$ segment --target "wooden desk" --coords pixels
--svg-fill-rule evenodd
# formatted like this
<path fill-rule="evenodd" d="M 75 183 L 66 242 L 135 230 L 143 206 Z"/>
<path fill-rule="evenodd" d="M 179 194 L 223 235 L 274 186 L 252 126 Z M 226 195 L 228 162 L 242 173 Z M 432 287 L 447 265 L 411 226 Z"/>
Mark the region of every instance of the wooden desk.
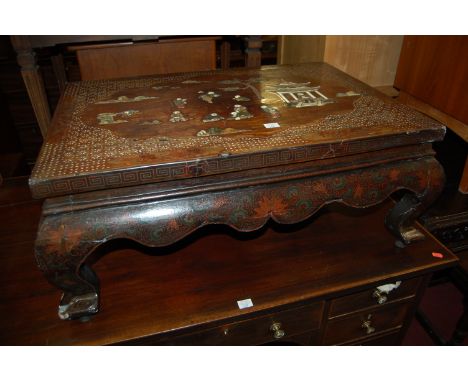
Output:
<path fill-rule="evenodd" d="M 54 309 L 60 293 L 45 280 L 37 268 L 33 256 L 34 239 L 39 219 L 41 204 L 27 196 L 26 183 L 7 179 L 0 192 L 0 266 L 3 272 L 0 288 L 0 344 L 5 345 L 197 344 L 259 344 L 274 341 L 304 344 L 398 344 L 404 335 L 431 271 L 455 265 L 456 257 L 423 230 L 427 238 L 402 249 L 395 247 L 393 237 L 382 223 L 390 202 L 369 209 L 361 210 L 339 207 L 324 209 L 315 217 L 301 224 L 289 226 L 271 224 L 255 233 L 238 233 L 226 227 L 206 227 L 170 248 L 152 250 L 128 241 L 112 242 L 101 248 L 92 261 L 102 280 L 101 305 L 103 311 L 86 322 L 59 320 Z M 387 300 L 375 295 L 375 288 L 379 285 L 401 281 L 401 285 L 386 296 Z M 237 301 L 251 298 L 252 308 L 238 309 Z M 269 330 L 273 323 L 280 323 L 283 333 Z M 375 331 L 367 334 L 366 320 Z M 443 253 L 443 258 L 432 257 L 432 252 Z"/>
<path fill-rule="evenodd" d="M 33 197 L 46 199 L 36 244 L 36 259 L 49 281 L 65 292 L 58 313 L 63 320 L 98 312 L 98 278 L 85 261 L 99 245 L 112 239 L 128 238 L 149 246 L 160 247 L 172 244 L 205 225 L 224 224 L 242 232 L 260 229 L 270 218 L 281 224 L 292 224 L 306 219 L 326 204 L 336 201 L 360 208 L 380 203 L 398 189 L 410 190 L 386 216 L 386 224 L 402 247 L 424 236 L 412 226 L 413 221 L 438 195 L 443 185 L 443 171 L 433 155 L 430 142 L 442 139 L 445 130 L 440 124 L 382 95 L 364 84 L 325 64 L 302 65 L 184 74 L 171 77 L 147 77 L 108 81 L 91 81 L 69 84 L 57 109 L 50 133 L 44 144 L 30 180 Z"/>

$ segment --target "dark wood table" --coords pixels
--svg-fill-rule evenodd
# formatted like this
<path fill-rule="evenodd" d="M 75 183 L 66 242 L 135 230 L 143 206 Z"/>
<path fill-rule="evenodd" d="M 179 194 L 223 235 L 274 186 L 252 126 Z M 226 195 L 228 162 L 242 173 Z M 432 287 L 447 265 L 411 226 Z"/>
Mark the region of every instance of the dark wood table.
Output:
<path fill-rule="evenodd" d="M 127 344 L 244 345 L 269 343 L 394 345 L 400 343 L 409 325 L 432 272 L 455 265 L 457 260 L 448 250 L 422 229 L 427 238 L 404 248 L 396 247 L 391 233 L 384 226 L 383 219 L 391 205 L 390 200 L 368 209 L 354 209 L 337 204 L 324 208 L 315 216 L 302 223 L 289 226 L 270 222 L 257 232 L 243 233 L 221 226 L 207 226 L 179 242 L 164 249 L 153 249 L 128 241 L 114 241 L 101 246 L 90 260 L 102 280 L 101 301 L 102 311 L 85 322 L 78 320 L 58 320 L 55 309 L 59 291 L 48 283 L 36 266 L 33 255 L 35 237 L 41 211 L 41 202 L 30 198 L 25 180 L 6 179 L 0 190 L 0 266 L 3 272 L 0 288 L 0 345 L 94 345 Z M 398 282 L 402 284 L 388 293 L 378 290 L 379 286 Z M 237 302 L 250 299 L 253 306 L 240 309 Z"/>
<path fill-rule="evenodd" d="M 122 80 L 90 81 L 69 84 L 59 103 L 53 121 L 30 180 L 31 193 L 37 198 L 45 198 L 35 249 L 37 262 L 49 281 L 64 292 L 59 308 L 59 315 L 63 320 L 97 313 L 99 302 L 99 280 L 86 260 L 96 248 L 110 240 L 124 237 L 154 248 L 171 245 L 205 225 L 222 224 L 243 232 L 259 230 L 271 219 L 280 224 L 293 224 L 307 219 L 325 205 L 334 201 L 360 208 L 378 204 L 400 188 L 408 191 L 385 218 L 386 226 L 395 235 L 396 245 L 402 247 L 425 236 L 413 226 L 414 219 L 440 194 L 444 180 L 443 170 L 433 155 L 431 143 L 444 137 L 445 128 L 437 122 L 375 91 L 364 84 L 325 64 L 313 64 L 185 74 L 168 77 L 145 77 Z"/>

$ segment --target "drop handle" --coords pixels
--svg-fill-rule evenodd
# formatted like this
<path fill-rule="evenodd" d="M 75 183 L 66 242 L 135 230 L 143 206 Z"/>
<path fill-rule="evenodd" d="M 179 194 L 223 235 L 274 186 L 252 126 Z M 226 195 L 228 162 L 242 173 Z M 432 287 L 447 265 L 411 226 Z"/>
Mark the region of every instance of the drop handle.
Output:
<path fill-rule="evenodd" d="M 375 289 L 372 295 L 376 300 L 377 300 L 378 304 L 384 304 L 388 299 L 388 297 L 386 293 L 380 291 L 379 289 Z"/>
<path fill-rule="evenodd" d="M 274 332 L 273 333 L 273 337 L 276 339 L 279 339 L 285 336 L 285 331 L 281 329 L 282 324 L 278 322 L 274 322 L 270 327 L 270 331 Z"/>
<path fill-rule="evenodd" d="M 367 320 L 364 321 L 361 326 L 362 328 L 366 329 L 366 334 L 370 334 L 374 333 L 376 329 L 372 326 L 372 322 L 371 321 L 372 315 L 368 315 Z"/>

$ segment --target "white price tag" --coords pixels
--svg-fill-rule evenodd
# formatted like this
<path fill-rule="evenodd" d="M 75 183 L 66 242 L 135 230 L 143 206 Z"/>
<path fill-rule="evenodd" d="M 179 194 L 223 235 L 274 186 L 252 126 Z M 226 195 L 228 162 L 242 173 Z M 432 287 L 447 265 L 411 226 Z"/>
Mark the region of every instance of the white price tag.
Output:
<path fill-rule="evenodd" d="M 280 127 L 280 124 L 278 123 L 266 123 L 268 124 L 264 124 L 265 128 L 276 128 Z"/>
<path fill-rule="evenodd" d="M 253 303 L 251 299 L 250 298 L 248 299 L 237 301 L 237 302 L 239 309 L 243 309 L 248 308 L 253 306 Z"/>

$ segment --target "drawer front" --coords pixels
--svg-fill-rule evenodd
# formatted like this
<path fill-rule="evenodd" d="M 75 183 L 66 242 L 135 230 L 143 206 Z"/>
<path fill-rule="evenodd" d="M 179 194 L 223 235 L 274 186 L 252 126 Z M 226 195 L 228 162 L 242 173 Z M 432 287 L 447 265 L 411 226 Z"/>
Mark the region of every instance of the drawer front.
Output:
<path fill-rule="evenodd" d="M 381 306 L 383 306 L 393 301 L 410 297 L 414 297 L 422 280 L 421 278 L 413 278 L 415 279 L 403 280 L 398 288 L 394 289 L 387 294 L 382 292 L 377 293 L 377 287 L 368 290 L 332 300 L 331 303 L 329 315 L 330 318 L 359 311 L 359 310 Z"/>
<path fill-rule="evenodd" d="M 401 340 L 401 335 L 400 330 L 396 331 L 391 331 L 390 333 L 380 336 L 375 336 L 371 339 L 366 340 L 352 343 L 352 345 L 359 346 L 395 346 L 400 344 Z"/>
<path fill-rule="evenodd" d="M 413 306 L 414 302 L 387 306 L 373 310 L 346 316 L 342 318 L 333 319 L 328 321 L 323 341 L 324 345 L 332 345 L 346 343 L 353 341 L 364 341 L 367 337 L 371 338 L 386 331 L 400 328 L 404 323 L 408 310 Z"/>
<path fill-rule="evenodd" d="M 311 332 L 307 332 L 295 335 L 291 335 L 285 336 L 283 340 L 277 340 L 271 341 L 261 345 L 268 346 L 292 346 L 303 345 L 301 346 L 319 345 L 320 331 L 316 330 Z"/>
<path fill-rule="evenodd" d="M 275 341 L 292 341 L 297 334 L 314 331 L 319 328 L 323 312 L 324 302 L 318 302 L 304 307 L 283 311 L 251 319 L 228 324 L 219 327 L 183 336 L 160 342 L 160 344 L 175 345 L 250 345 L 263 344 Z"/>

